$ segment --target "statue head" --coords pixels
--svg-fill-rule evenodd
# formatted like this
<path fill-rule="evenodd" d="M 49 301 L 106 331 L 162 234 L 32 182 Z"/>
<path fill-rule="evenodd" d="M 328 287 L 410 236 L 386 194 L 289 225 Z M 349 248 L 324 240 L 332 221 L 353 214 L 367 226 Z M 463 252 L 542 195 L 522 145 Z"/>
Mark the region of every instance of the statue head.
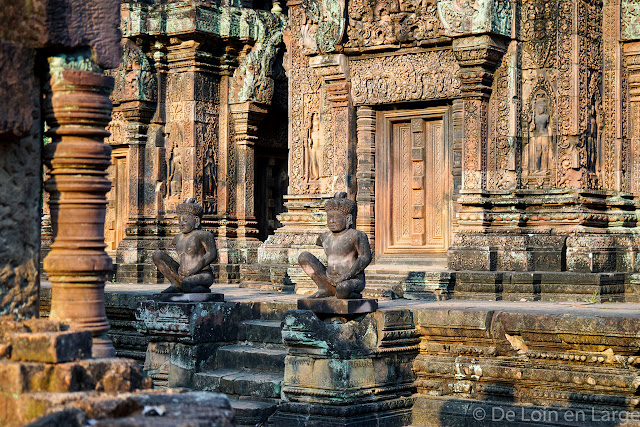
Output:
<path fill-rule="evenodd" d="M 353 228 L 355 221 L 357 210 L 356 202 L 347 198 L 347 193 L 343 192 L 337 192 L 332 199 L 329 199 L 325 204 L 325 210 L 327 214 L 327 225 L 331 232 L 340 232 L 348 228 Z"/>
<path fill-rule="evenodd" d="M 187 198 L 185 201 L 177 206 L 176 211 L 178 215 L 178 221 L 180 230 L 183 234 L 187 234 L 196 229 L 200 228 L 201 221 L 204 210 L 202 206 L 196 203 L 195 198 Z"/>
<path fill-rule="evenodd" d="M 537 98 L 534 102 L 534 111 L 536 115 L 541 115 L 546 113 L 547 111 L 547 103 L 546 99 L 542 98 Z"/>

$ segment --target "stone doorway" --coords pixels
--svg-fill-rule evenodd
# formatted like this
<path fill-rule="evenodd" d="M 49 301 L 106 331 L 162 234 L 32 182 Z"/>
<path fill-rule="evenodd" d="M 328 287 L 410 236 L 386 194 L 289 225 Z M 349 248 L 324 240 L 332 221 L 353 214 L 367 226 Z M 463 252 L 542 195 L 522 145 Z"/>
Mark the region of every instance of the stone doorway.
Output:
<path fill-rule="evenodd" d="M 451 194 L 453 186 L 451 178 L 449 132 L 450 112 L 448 107 L 435 107 L 422 109 L 382 111 L 378 113 L 376 151 L 376 199 L 375 204 L 376 264 L 384 263 L 421 264 L 446 267 L 446 256 L 451 234 Z"/>
<path fill-rule="evenodd" d="M 106 212 L 106 217 L 105 238 L 107 246 L 106 251 L 110 255 L 115 259 L 116 250 L 120 241 L 125 238 L 126 224 L 128 217 L 128 187 L 129 183 L 128 174 L 128 148 L 115 148 L 112 153 L 112 164 L 109 169 L 109 178 L 112 183 L 112 189 L 107 195 L 108 204 Z"/>

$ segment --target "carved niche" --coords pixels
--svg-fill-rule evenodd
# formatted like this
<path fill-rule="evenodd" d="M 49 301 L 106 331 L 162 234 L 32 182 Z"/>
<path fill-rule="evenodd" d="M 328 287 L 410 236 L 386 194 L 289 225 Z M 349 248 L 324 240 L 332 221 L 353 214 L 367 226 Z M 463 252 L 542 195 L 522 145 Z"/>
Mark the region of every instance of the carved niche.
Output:
<path fill-rule="evenodd" d="M 555 116 L 557 110 L 552 88 L 546 79 L 539 77 L 536 81 L 524 105 L 522 117 L 523 145 L 522 173 L 524 186 L 530 188 L 549 188 L 555 185 L 555 168 L 557 127 Z M 574 150 L 572 159 L 570 156 L 563 160 L 573 161 L 572 166 L 579 168 L 579 161 Z"/>
<path fill-rule="evenodd" d="M 140 47 L 128 39 L 124 39 L 123 44 L 123 60 L 120 66 L 116 71 L 111 73 L 115 79 L 114 89 L 112 93 L 111 97 L 116 103 L 130 101 L 144 101 L 155 102 L 157 95 L 157 83 L 155 75 L 150 62 L 145 54 Z"/>
<path fill-rule="evenodd" d="M 239 59 L 240 64 L 234 73 L 230 87 L 230 103 L 240 103 L 251 101 L 267 105 L 271 104 L 274 92 L 273 65 L 279 51 L 282 47 L 284 29 L 287 25 L 287 18 L 280 14 L 256 11 L 254 23 L 258 29 L 258 36 L 253 45 L 246 45 Z"/>
<path fill-rule="evenodd" d="M 442 37 L 444 36 L 444 28 L 438 16 L 436 2 L 435 0 L 352 0 L 348 4 L 349 25 L 347 29 L 348 39 L 344 47 L 358 48 L 387 45 L 403 44 Z"/>
<path fill-rule="evenodd" d="M 426 99 L 448 99 L 460 96 L 459 66 L 451 50 L 443 50 L 394 56 L 380 57 L 350 61 L 351 77 L 351 92 L 354 105 L 370 105 Z"/>
<path fill-rule="evenodd" d="M 344 35 L 345 25 L 346 21 L 345 16 L 345 0 L 303 0 L 302 5 L 304 13 L 304 23 L 301 27 L 300 34 L 300 39 L 303 52 L 309 55 L 319 53 L 331 53 L 336 51 L 336 46 L 341 42 Z"/>

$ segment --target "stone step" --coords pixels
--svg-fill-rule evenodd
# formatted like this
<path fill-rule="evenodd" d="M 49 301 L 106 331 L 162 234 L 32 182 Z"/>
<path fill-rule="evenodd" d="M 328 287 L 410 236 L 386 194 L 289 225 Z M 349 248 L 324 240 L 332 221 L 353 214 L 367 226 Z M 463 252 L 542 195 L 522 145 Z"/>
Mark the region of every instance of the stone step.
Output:
<path fill-rule="evenodd" d="M 218 369 L 245 370 L 251 369 L 265 372 L 280 373 L 284 372 L 284 361 L 287 351 L 283 348 L 266 348 L 243 345 L 228 345 L 218 349 L 216 360 Z"/>
<path fill-rule="evenodd" d="M 231 405 L 235 413 L 236 426 L 249 426 L 254 427 L 260 425 L 266 426 L 268 418 L 277 410 L 277 403 L 264 402 L 242 399 L 230 399 Z"/>
<path fill-rule="evenodd" d="M 233 396 L 250 396 L 255 398 L 270 399 L 280 399 L 281 391 L 284 377 L 282 373 L 266 373 L 253 370 L 238 371 L 227 369 L 217 369 L 219 370 L 196 373 L 194 377 L 194 388 L 198 390 L 213 391 L 227 394 Z"/>
<path fill-rule="evenodd" d="M 281 327 L 281 321 L 265 320 L 246 320 L 241 323 L 238 332 L 238 341 L 245 341 L 253 343 L 263 343 L 282 344 Z"/>

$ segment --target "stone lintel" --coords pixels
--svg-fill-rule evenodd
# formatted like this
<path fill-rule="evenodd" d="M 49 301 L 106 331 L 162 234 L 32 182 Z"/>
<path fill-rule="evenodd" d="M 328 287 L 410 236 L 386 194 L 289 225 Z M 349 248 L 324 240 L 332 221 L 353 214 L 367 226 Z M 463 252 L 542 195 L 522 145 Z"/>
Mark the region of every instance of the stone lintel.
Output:
<path fill-rule="evenodd" d="M 182 293 L 178 294 L 154 294 L 152 298 L 157 301 L 166 302 L 187 303 L 198 302 L 224 302 L 224 295 L 220 293 Z"/>
<path fill-rule="evenodd" d="M 346 315 L 351 314 L 363 314 L 375 312 L 378 307 L 377 299 L 347 299 L 325 298 L 321 298 L 317 299 L 302 299 L 298 300 L 298 309 L 303 310 L 309 310 L 315 313 L 326 314 Z"/>

